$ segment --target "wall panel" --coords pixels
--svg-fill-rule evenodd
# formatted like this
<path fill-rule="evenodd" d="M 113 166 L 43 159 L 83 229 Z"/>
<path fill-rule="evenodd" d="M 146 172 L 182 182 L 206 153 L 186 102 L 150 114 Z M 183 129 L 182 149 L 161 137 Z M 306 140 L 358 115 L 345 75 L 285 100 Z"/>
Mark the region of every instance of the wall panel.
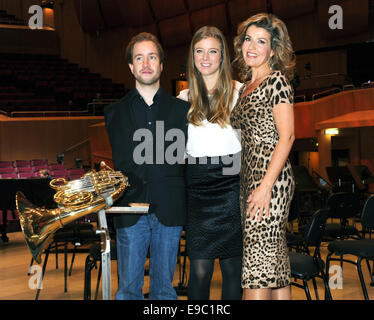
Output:
<path fill-rule="evenodd" d="M 363 110 L 368 110 L 373 109 L 374 93 L 374 89 L 363 89 L 359 90 L 353 90 L 341 92 L 333 95 L 308 102 L 304 102 L 295 104 L 294 112 L 295 114 L 295 134 L 297 139 L 302 138 L 310 138 L 316 136 L 315 124 L 318 122 L 351 112 Z"/>

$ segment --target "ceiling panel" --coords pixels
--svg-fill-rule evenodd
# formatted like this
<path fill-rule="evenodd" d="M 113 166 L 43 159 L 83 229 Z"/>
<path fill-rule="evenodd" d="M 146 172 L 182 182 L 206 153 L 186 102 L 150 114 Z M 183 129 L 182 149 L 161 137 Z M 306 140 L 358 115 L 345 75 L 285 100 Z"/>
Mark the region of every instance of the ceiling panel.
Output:
<path fill-rule="evenodd" d="M 225 2 L 224 0 L 187 0 L 189 10 L 192 11 L 197 10 L 202 8 L 211 7 L 217 5 L 217 4 Z"/>
<path fill-rule="evenodd" d="M 190 42 L 192 36 L 188 13 L 184 15 L 168 19 L 162 20 L 159 23 L 159 28 L 162 42 L 165 47 L 170 47 L 182 45 Z"/>
<path fill-rule="evenodd" d="M 236 34 L 236 30 L 239 24 L 251 16 L 258 13 L 265 12 L 267 7 L 266 0 L 250 0 L 252 1 L 244 0 L 233 0 L 228 3 L 229 9 L 229 14 L 231 21 L 232 29 Z"/>
<path fill-rule="evenodd" d="M 273 13 L 279 17 L 281 19 L 287 19 L 292 18 L 297 16 L 301 16 L 312 12 L 315 10 L 315 2 L 310 0 L 293 0 L 291 6 L 289 2 L 282 0 L 271 0 L 272 9 Z"/>
<path fill-rule="evenodd" d="M 323 39 L 334 39 L 354 35 L 359 33 L 368 32 L 369 28 L 368 13 L 369 7 L 368 0 L 319 0 L 318 3 L 318 13 L 320 32 Z M 334 17 L 337 12 L 329 13 L 329 8 L 333 5 L 339 5 L 342 9 L 342 29 L 330 29 L 329 22 L 330 19 L 335 20 Z"/>
<path fill-rule="evenodd" d="M 106 26 L 110 28 L 112 27 L 116 27 L 124 24 L 125 22 L 121 13 L 118 9 L 118 6 L 116 1 L 110 0 L 99 0 L 102 13 Z"/>
<path fill-rule="evenodd" d="M 130 1 L 116 0 L 117 5 L 118 9 L 121 13 L 126 25 L 133 27 L 138 27 L 144 25 L 148 25 L 154 22 L 154 18 L 153 16 L 147 0 L 140 0 Z"/>
<path fill-rule="evenodd" d="M 196 32 L 200 27 L 208 25 L 216 26 L 218 28 L 225 34 L 228 32 L 227 20 L 226 15 L 225 6 L 226 5 L 222 4 L 217 6 L 209 8 L 196 11 L 191 14 L 191 20 L 193 32 Z"/>
<path fill-rule="evenodd" d="M 74 0 L 75 7 L 78 20 L 84 32 L 96 34 L 98 31 L 107 30 L 121 26 L 128 29 L 125 35 L 149 29 L 160 36 L 161 40 L 165 46 L 178 46 L 190 42 L 192 33 L 202 26 L 207 25 L 214 25 L 223 31 L 227 37 L 235 35 L 239 24 L 255 14 L 265 12 L 271 7 L 273 13 L 285 21 L 290 33 L 301 48 L 315 47 L 322 43 L 332 43 L 360 35 L 369 37 L 369 4 L 370 0 L 294 0 L 290 1 L 278 0 L 124 0 Z M 328 11 L 331 5 L 340 5 L 343 10 L 343 29 L 333 29 L 329 28 L 328 22 L 332 15 Z M 305 28 L 310 34 L 303 33 Z"/>
<path fill-rule="evenodd" d="M 85 0 L 74 0 L 75 7 L 78 20 L 81 26 L 83 31 L 89 33 L 93 33 L 99 30 L 103 30 L 105 27 L 105 25 L 101 15 L 100 9 L 97 1 Z"/>
<path fill-rule="evenodd" d="M 171 0 L 150 0 L 151 5 L 153 9 L 155 16 L 156 19 L 162 19 L 180 15 L 186 13 L 186 7 L 184 1 L 185 0 L 173 0 L 171 5 Z"/>

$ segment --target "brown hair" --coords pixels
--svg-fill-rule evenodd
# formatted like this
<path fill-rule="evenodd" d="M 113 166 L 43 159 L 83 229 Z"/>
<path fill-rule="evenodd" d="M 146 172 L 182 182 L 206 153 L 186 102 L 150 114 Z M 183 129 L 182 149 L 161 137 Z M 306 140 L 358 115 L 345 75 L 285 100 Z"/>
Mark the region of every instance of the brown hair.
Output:
<path fill-rule="evenodd" d="M 132 37 L 126 48 L 126 54 L 125 52 L 126 59 L 128 63 L 132 64 L 133 58 L 133 49 L 136 43 L 138 43 L 144 41 L 152 41 L 156 46 L 158 51 L 160 62 L 163 63 L 164 57 L 164 52 L 161 45 L 158 40 L 157 37 L 150 33 L 144 32 L 142 32 Z"/>
<path fill-rule="evenodd" d="M 294 54 L 291 41 L 285 24 L 278 18 L 275 15 L 266 13 L 261 13 L 253 16 L 244 21 L 238 26 L 237 35 L 234 39 L 234 49 L 236 56 L 233 62 L 237 67 L 239 71 L 239 75 L 242 81 L 248 80 L 251 76 L 252 72 L 250 67 L 248 67 L 243 58 L 242 47 L 246 34 L 247 30 L 251 25 L 255 25 L 257 27 L 262 28 L 269 32 L 271 41 L 271 48 L 275 54 L 270 59 L 269 63 L 272 70 L 280 70 L 285 74 L 289 81 L 293 79 L 295 70 L 296 60 L 295 54 Z"/>
<path fill-rule="evenodd" d="M 230 109 L 232 101 L 233 91 L 233 83 L 231 75 L 231 69 L 229 53 L 226 41 L 224 35 L 218 28 L 211 26 L 205 26 L 196 31 L 192 39 L 189 50 L 187 65 L 187 78 L 189 86 L 189 98 L 191 105 L 188 115 L 189 122 L 195 125 L 200 125 L 202 121 L 206 119 L 212 123 L 218 123 L 221 127 L 225 127 L 230 122 Z M 219 76 L 214 91 L 209 98 L 208 93 L 205 83 L 201 74 L 195 66 L 194 55 L 194 48 L 197 42 L 203 39 L 211 37 L 217 39 L 220 44 L 221 50 L 221 60 L 219 68 Z"/>

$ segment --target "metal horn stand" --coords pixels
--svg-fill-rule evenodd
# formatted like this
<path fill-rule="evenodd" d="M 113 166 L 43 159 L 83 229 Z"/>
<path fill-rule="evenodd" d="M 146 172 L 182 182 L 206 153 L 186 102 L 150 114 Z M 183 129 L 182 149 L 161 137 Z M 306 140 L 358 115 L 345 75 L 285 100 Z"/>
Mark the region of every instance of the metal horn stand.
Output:
<path fill-rule="evenodd" d="M 138 207 L 113 207 L 105 209 L 101 209 L 98 213 L 98 219 L 99 225 L 96 233 L 100 235 L 101 241 L 102 279 L 102 300 L 111 300 L 111 267 L 110 238 L 109 231 L 106 218 L 106 213 L 117 214 L 148 214 L 148 207 Z"/>

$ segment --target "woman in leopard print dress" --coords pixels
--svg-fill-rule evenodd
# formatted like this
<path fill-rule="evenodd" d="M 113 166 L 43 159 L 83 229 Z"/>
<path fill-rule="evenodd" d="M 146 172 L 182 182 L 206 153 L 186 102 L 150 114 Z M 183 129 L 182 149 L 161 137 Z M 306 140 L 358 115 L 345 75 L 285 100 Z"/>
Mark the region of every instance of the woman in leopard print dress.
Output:
<path fill-rule="evenodd" d="M 290 264 L 285 234 L 290 204 L 294 193 L 294 179 L 288 156 L 294 140 L 293 91 L 289 82 L 292 77 L 295 64 L 295 58 L 286 28 L 283 22 L 271 14 L 258 14 L 244 21 L 238 28 L 238 34 L 234 41 L 236 56 L 235 62 L 240 66 L 241 78 L 245 82 L 240 91 L 240 97 L 231 115 L 231 122 L 233 127 L 241 130 L 242 156 L 240 177 L 241 181 L 240 199 L 243 225 L 243 253 L 242 286 L 244 290 L 244 299 L 290 299 Z"/>

